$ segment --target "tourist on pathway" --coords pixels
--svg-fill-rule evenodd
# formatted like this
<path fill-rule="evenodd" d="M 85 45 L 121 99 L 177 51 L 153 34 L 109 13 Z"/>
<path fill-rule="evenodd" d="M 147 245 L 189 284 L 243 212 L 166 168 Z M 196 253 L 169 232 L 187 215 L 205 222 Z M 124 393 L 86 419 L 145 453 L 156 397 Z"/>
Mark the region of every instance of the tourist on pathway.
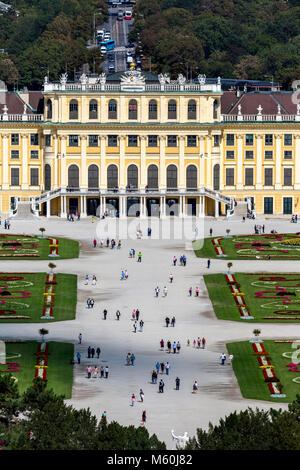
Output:
<path fill-rule="evenodd" d="M 196 293 L 196 297 L 199 297 L 199 289 L 197 286 L 195 292 Z"/>
<path fill-rule="evenodd" d="M 78 337 L 79 341 L 79 344 L 83 343 L 82 342 L 82 334 L 80 333 Z"/>
<path fill-rule="evenodd" d="M 175 327 L 175 324 L 176 320 L 174 316 L 173 316 L 171 321 L 172 327 Z"/>
<path fill-rule="evenodd" d="M 170 322 L 170 318 L 168 317 L 165 318 L 166 327 L 168 327 Z"/>
<path fill-rule="evenodd" d="M 140 389 L 140 393 L 139 391 L 141 402 L 145 401 L 144 400 L 144 393 L 142 389 Z"/>
<path fill-rule="evenodd" d="M 234 357 L 233 354 L 230 354 L 229 357 L 229 362 L 231 365 Z"/>
<path fill-rule="evenodd" d="M 154 369 L 152 372 L 152 382 L 153 384 L 157 384 L 157 373 Z"/>
<path fill-rule="evenodd" d="M 159 295 L 160 290 L 158 286 L 155 288 L 155 296 L 158 297 Z"/>
<path fill-rule="evenodd" d="M 131 401 L 131 406 L 133 407 L 135 403 L 136 399 L 134 394 L 132 394 Z"/>
<path fill-rule="evenodd" d="M 213 230 L 214 229 L 210 228 L 210 236 L 212 236 Z"/>
<path fill-rule="evenodd" d="M 107 237 L 106 244 L 107 249 L 108 248 L 110 243 L 109 237 L 108 239 Z"/>
<path fill-rule="evenodd" d="M 173 276 L 171 273 L 169 277 L 170 283 L 174 282 L 173 281 Z"/>
<path fill-rule="evenodd" d="M 163 291 L 165 298 L 167 296 L 168 290 L 166 286 L 164 286 Z"/>
<path fill-rule="evenodd" d="M 164 393 L 164 384 L 165 386 L 163 379 L 161 379 L 159 383 L 159 391 L 160 393 Z"/>
<path fill-rule="evenodd" d="M 97 378 L 98 376 L 98 368 L 96 365 L 94 368 L 93 374 L 93 378 Z"/>
<path fill-rule="evenodd" d="M 128 279 L 128 273 L 126 269 L 124 272 L 125 281 L 126 280 Z"/>
<path fill-rule="evenodd" d="M 190 287 L 189 290 L 189 295 L 191 298 L 192 294 L 192 287 Z"/>
<path fill-rule="evenodd" d="M 99 360 L 99 358 L 101 351 L 100 347 L 97 347 L 96 354 L 97 352 L 97 357 Z"/>
<path fill-rule="evenodd" d="M 96 286 L 97 279 L 95 275 L 93 275 L 92 284 L 92 286 Z"/>
<path fill-rule="evenodd" d="M 197 348 L 199 349 L 201 345 L 201 340 L 199 336 L 197 339 Z"/>
<path fill-rule="evenodd" d="M 124 280 L 125 278 L 125 273 L 122 269 L 121 274 L 121 280 Z"/>
<path fill-rule="evenodd" d="M 159 373 L 160 365 L 160 364 L 158 361 L 155 366 L 157 374 Z"/>
<path fill-rule="evenodd" d="M 175 380 L 176 388 L 176 390 L 179 390 L 180 388 L 180 378 L 177 377 Z"/>
<path fill-rule="evenodd" d="M 117 310 L 116 313 L 116 317 L 118 321 L 119 321 L 121 314 L 119 310 Z"/>
<path fill-rule="evenodd" d="M 204 337 L 202 339 L 202 348 L 205 349 L 206 341 Z"/>
<path fill-rule="evenodd" d="M 169 373 L 170 365 L 168 361 L 165 365 L 166 374 L 169 375 Z"/>
<path fill-rule="evenodd" d="M 140 330 L 138 331 L 143 332 L 144 321 L 142 320 L 141 319 L 139 324 L 140 326 Z"/>
<path fill-rule="evenodd" d="M 174 256 L 173 259 L 173 265 L 176 266 L 177 260 L 176 256 Z"/>
<path fill-rule="evenodd" d="M 120 249 L 121 247 L 121 241 L 119 240 L 118 242 L 117 249 Z"/>
<path fill-rule="evenodd" d="M 193 346 L 195 349 L 196 345 L 196 340 L 194 338 L 193 342 Z"/>
<path fill-rule="evenodd" d="M 95 304 L 94 299 L 90 299 L 90 305 L 92 309 L 94 306 L 94 302 Z"/>
<path fill-rule="evenodd" d="M 109 372 L 109 368 L 107 365 L 105 368 L 105 377 L 107 380 Z"/>
<path fill-rule="evenodd" d="M 126 362 L 128 366 L 131 364 L 131 353 L 129 352 L 126 357 Z"/>
<path fill-rule="evenodd" d="M 93 347 L 91 350 L 91 356 L 93 359 L 95 354 L 95 350 Z"/>
<path fill-rule="evenodd" d="M 152 236 L 151 235 L 152 230 L 151 229 L 149 226 L 147 230 L 148 237 Z"/>
<path fill-rule="evenodd" d="M 87 368 L 87 372 L 88 378 L 91 378 L 92 367 L 89 365 Z"/>
<path fill-rule="evenodd" d="M 207 261 L 207 267 L 209 270 L 211 262 L 211 261 L 209 258 Z"/>
<path fill-rule="evenodd" d="M 177 350 L 178 355 L 180 352 L 181 346 L 179 341 L 178 341 L 176 346 Z"/>
<path fill-rule="evenodd" d="M 91 346 L 89 346 L 88 349 L 88 358 L 90 358 L 91 354 Z"/>
<path fill-rule="evenodd" d="M 87 274 L 85 278 L 86 282 L 85 281 L 85 285 L 88 285 L 89 279 L 89 275 Z"/>
<path fill-rule="evenodd" d="M 169 353 L 170 355 L 171 351 L 172 346 L 170 341 L 167 342 L 168 353 Z"/>
<path fill-rule="evenodd" d="M 162 362 L 160 365 L 161 372 L 163 375 L 165 368 L 165 364 Z"/>
<path fill-rule="evenodd" d="M 136 321 L 140 320 L 139 319 L 140 312 L 139 309 L 136 309 Z"/>
<path fill-rule="evenodd" d="M 78 352 L 76 356 L 77 358 L 77 363 L 80 364 L 81 356 L 79 352 Z"/>
<path fill-rule="evenodd" d="M 135 321 L 136 317 L 136 312 L 135 308 L 132 312 L 132 320 Z"/>
<path fill-rule="evenodd" d="M 142 254 L 139 250 L 138 257 L 138 262 L 141 262 L 142 260 Z"/>
<path fill-rule="evenodd" d="M 142 424 L 145 425 L 146 421 L 146 413 L 145 409 L 142 413 Z"/>
<path fill-rule="evenodd" d="M 224 353 L 222 353 L 220 357 L 221 361 L 221 365 L 224 365 L 226 360 L 226 354 Z"/>
<path fill-rule="evenodd" d="M 95 239 L 94 238 L 93 243 L 94 248 L 97 247 L 97 240 Z"/>
<path fill-rule="evenodd" d="M 164 340 L 162 339 L 161 338 L 160 345 L 161 350 L 164 350 Z"/>
<path fill-rule="evenodd" d="M 107 312 L 108 314 L 107 309 L 104 309 L 103 312 L 103 317 L 105 321 L 107 317 Z"/>
<path fill-rule="evenodd" d="M 136 320 L 133 325 L 134 330 L 135 334 L 137 330 L 137 325 Z"/>
<path fill-rule="evenodd" d="M 132 367 L 133 366 L 134 366 L 135 359 L 136 359 L 134 354 L 132 353 L 130 357 Z"/>
<path fill-rule="evenodd" d="M 99 378 L 103 378 L 104 376 L 104 368 L 102 365 L 100 368 L 100 374 Z"/>
<path fill-rule="evenodd" d="M 193 385 L 193 392 L 191 393 L 197 393 L 198 389 L 198 384 L 196 380 Z"/>
<path fill-rule="evenodd" d="M 177 345 L 175 341 L 173 343 L 172 349 L 173 347 L 173 353 L 175 354 L 177 349 Z"/>

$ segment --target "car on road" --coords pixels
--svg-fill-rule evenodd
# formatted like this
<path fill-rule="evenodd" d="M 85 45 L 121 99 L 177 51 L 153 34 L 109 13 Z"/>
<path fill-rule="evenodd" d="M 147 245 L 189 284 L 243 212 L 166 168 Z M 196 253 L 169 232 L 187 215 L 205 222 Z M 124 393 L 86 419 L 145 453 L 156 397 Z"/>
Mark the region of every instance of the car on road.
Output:
<path fill-rule="evenodd" d="M 131 20 L 132 18 L 132 12 L 128 10 L 126 10 L 124 16 L 125 20 Z"/>
<path fill-rule="evenodd" d="M 112 5 L 112 8 L 117 8 L 118 4 L 116 3 L 112 3 L 111 7 Z"/>
<path fill-rule="evenodd" d="M 107 51 L 106 46 L 101 46 L 100 49 L 101 54 L 106 54 Z"/>
<path fill-rule="evenodd" d="M 111 35 L 110 32 L 106 32 L 104 35 L 104 42 L 106 40 L 110 40 L 111 39 Z"/>
<path fill-rule="evenodd" d="M 133 63 L 133 57 L 131 56 L 127 56 L 127 62 L 129 65 L 132 61 Z"/>
<path fill-rule="evenodd" d="M 115 65 L 114 64 L 110 64 L 108 68 L 108 72 L 110 73 L 114 73 L 115 71 Z"/>
<path fill-rule="evenodd" d="M 108 53 L 107 56 L 107 60 L 110 62 L 114 62 L 115 60 L 114 54 L 110 53 Z"/>
<path fill-rule="evenodd" d="M 119 10 L 118 13 L 117 20 L 121 21 L 122 19 L 123 21 L 124 15 L 124 14 L 122 10 Z"/>

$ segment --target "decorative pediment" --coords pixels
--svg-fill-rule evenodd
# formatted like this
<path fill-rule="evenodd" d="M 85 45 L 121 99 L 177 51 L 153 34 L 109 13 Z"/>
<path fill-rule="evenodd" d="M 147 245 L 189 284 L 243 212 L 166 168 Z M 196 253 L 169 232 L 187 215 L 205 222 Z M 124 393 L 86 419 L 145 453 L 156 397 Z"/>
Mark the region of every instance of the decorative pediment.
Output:
<path fill-rule="evenodd" d="M 132 69 L 133 70 L 126 71 L 123 76 L 122 74 L 120 81 L 121 85 L 121 90 L 124 91 L 144 91 L 145 89 L 145 76 L 142 75 L 141 71 L 136 70 Z"/>

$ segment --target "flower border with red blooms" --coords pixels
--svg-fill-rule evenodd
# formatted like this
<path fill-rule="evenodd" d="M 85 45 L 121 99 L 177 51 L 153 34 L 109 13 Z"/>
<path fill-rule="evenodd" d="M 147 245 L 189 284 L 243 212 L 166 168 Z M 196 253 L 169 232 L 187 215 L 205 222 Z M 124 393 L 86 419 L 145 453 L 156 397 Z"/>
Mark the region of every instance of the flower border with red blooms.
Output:
<path fill-rule="evenodd" d="M 36 359 L 35 370 L 35 374 L 33 379 L 34 385 L 33 383 L 33 387 L 35 387 L 35 382 L 38 376 L 39 377 L 45 382 L 46 382 L 48 381 L 47 376 L 48 365 L 49 347 L 49 343 L 47 342 L 41 342 L 43 343 L 38 343 L 38 351 L 34 354 L 38 357 Z M 41 361 L 43 361 L 43 364 L 41 364 Z"/>
<path fill-rule="evenodd" d="M 249 308 L 245 302 L 244 294 L 240 291 L 240 288 L 236 286 L 237 282 L 235 276 L 232 274 L 225 274 L 225 278 L 228 286 L 229 286 L 231 293 L 232 294 L 237 305 L 238 310 L 240 314 L 240 318 L 243 319 L 247 319 L 251 320 L 255 318 L 251 315 Z"/>

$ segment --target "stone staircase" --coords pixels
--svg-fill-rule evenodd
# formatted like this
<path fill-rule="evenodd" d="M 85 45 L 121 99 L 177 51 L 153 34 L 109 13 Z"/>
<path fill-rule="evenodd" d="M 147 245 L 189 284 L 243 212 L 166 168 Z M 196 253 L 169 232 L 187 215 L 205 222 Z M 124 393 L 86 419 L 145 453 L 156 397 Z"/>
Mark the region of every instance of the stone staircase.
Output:
<path fill-rule="evenodd" d="M 248 209 L 248 204 L 245 200 L 245 202 L 238 201 L 237 204 L 234 209 L 234 217 L 237 218 L 247 217 Z"/>
<path fill-rule="evenodd" d="M 15 219 L 22 220 L 35 219 L 38 217 L 32 213 L 31 208 L 31 202 L 23 202 L 19 201 L 17 207 L 16 212 L 11 216 Z"/>

